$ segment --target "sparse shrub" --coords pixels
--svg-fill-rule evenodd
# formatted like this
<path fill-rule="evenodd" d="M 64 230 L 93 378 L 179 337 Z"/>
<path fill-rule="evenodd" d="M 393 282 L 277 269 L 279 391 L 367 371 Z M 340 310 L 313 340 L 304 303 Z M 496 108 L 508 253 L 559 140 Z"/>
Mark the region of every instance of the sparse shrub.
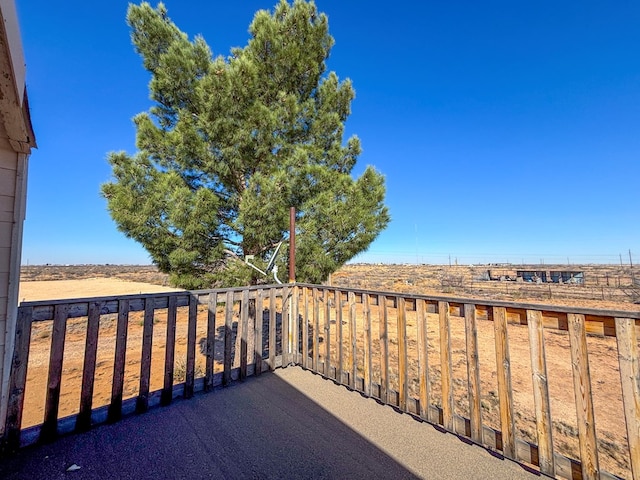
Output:
<path fill-rule="evenodd" d="M 174 383 L 180 383 L 185 382 L 186 378 L 187 365 L 186 356 L 177 359 L 174 368 L 174 373 L 173 377 L 174 379 Z M 194 369 L 194 378 L 198 378 L 203 377 L 205 373 L 204 368 L 200 365 L 196 363 Z"/>

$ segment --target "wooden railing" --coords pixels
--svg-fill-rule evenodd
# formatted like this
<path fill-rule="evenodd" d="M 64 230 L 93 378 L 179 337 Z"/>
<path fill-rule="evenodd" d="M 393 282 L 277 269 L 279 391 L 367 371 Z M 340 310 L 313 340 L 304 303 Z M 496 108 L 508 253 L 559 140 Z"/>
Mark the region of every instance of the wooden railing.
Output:
<path fill-rule="evenodd" d="M 506 457 L 537 467 L 543 474 L 568 478 L 640 478 L 640 312 L 607 311 L 445 297 L 430 297 L 298 284 L 291 307 L 299 319 L 291 340 L 295 362 L 341 384 L 501 453 Z"/>
<path fill-rule="evenodd" d="M 154 404 L 169 404 L 173 399 L 285 365 L 296 364 L 515 460 L 536 467 L 546 475 L 570 478 L 640 478 L 640 312 L 607 311 L 445 297 L 432 297 L 299 284 L 293 285 L 29 303 L 20 305 L 5 442 L 11 446 L 51 439 L 61 432 L 84 429 L 103 421 L 114 421 L 129 412 L 142 412 Z M 37 377 L 43 378 L 41 412 L 26 423 L 25 395 L 36 396 Z M 78 366 L 65 356 L 72 340 L 84 342 Z M 74 368 L 79 371 L 76 389 L 64 386 Z M 46 374 L 38 373 L 38 358 L 48 358 Z M 106 396 L 97 394 L 99 380 L 108 387 Z M 44 353 L 37 353 L 38 343 L 45 343 Z M 184 354 L 184 365 L 177 361 Z"/>
<path fill-rule="evenodd" d="M 94 424 L 117 421 L 125 413 L 146 411 L 151 405 L 166 405 L 179 396 L 190 397 L 197 391 L 211 389 L 282 365 L 281 334 L 287 335 L 288 322 L 282 322 L 283 315 L 288 318 L 286 299 L 293 288 L 286 286 L 261 287 L 33 302 L 22 303 L 18 310 L 15 350 L 10 381 L 8 414 L 4 441 L 5 447 L 12 449 L 38 441 L 49 441 L 61 433 L 85 430 Z M 106 396 L 95 391 L 102 377 L 102 390 L 107 390 Z M 161 387 L 154 390 L 151 383 Z"/>

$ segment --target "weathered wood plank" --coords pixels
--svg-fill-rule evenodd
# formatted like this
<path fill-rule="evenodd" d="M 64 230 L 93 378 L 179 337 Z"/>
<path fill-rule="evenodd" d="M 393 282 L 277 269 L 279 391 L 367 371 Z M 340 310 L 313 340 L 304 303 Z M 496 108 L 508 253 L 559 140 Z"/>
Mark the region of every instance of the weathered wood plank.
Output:
<path fill-rule="evenodd" d="M 450 323 L 449 303 L 440 301 L 438 305 L 440 342 L 441 372 L 442 404 L 443 408 L 442 415 L 444 428 L 452 432 L 454 427 L 453 423 L 454 401 L 452 376 L 453 378 L 452 367 Z"/>
<path fill-rule="evenodd" d="M 240 372 L 241 345 L 242 339 L 241 332 L 242 334 L 242 322 L 241 318 L 242 310 L 242 290 L 233 293 L 233 300 L 238 309 L 234 317 L 233 328 L 233 344 L 232 351 L 233 353 L 232 368 L 236 369 Z"/>
<path fill-rule="evenodd" d="M 503 307 L 493 307 L 493 313 L 494 328 L 498 393 L 501 426 L 503 454 L 508 458 L 515 459 L 515 431 L 513 407 L 510 356 L 509 352 L 506 309 Z"/>
<path fill-rule="evenodd" d="M 291 329 L 290 333 L 291 339 L 291 355 L 290 362 L 297 365 L 299 362 L 300 351 L 299 346 L 299 286 L 293 285 L 291 293 L 291 308 L 290 323 Z"/>
<path fill-rule="evenodd" d="M 84 431 L 90 428 L 91 424 L 91 416 L 97 353 L 98 338 L 101 306 L 101 302 L 91 302 L 89 305 L 84 356 L 82 382 L 79 412 L 76 421 L 75 429 L 78 431 Z"/>
<path fill-rule="evenodd" d="M 527 310 L 527 318 L 529 333 L 530 351 L 532 374 L 534 404 L 536 415 L 536 425 L 538 448 L 539 466 L 542 473 L 551 476 L 555 475 L 555 467 L 552 434 L 552 424 L 548 386 L 542 312 L 537 310 Z"/>
<path fill-rule="evenodd" d="M 379 326 L 380 354 L 381 377 L 380 392 L 380 400 L 385 404 L 389 402 L 389 358 L 388 319 L 387 297 L 381 294 L 378 298 Z"/>
<path fill-rule="evenodd" d="M 228 385 L 231 381 L 232 360 L 233 362 L 232 353 L 233 341 L 232 334 L 234 310 L 234 292 L 228 291 L 226 294 L 225 317 L 224 347 L 223 364 L 223 385 Z"/>
<path fill-rule="evenodd" d="M 269 354 L 269 367 L 272 372 L 276 367 L 277 345 L 277 323 L 276 300 L 276 289 L 271 289 L 269 293 L 269 344 L 268 348 Z"/>
<path fill-rule="evenodd" d="M 337 352 L 336 375 L 338 382 L 342 383 L 344 368 L 344 360 L 343 315 L 343 303 L 341 290 L 337 289 L 334 291 L 336 319 L 335 322 L 336 326 L 337 346 Z"/>
<path fill-rule="evenodd" d="M 314 372 L 319 372 L 319 352 L 320 316 L 320 311 L 319 292 L 317 288 L 313 288 L 313 310 L 314 314 L 313 323 L 314 327 L 313 334 L 313 347 L 312 368 Z"/>
<path fill-rule="evenodd" d="M 568 318 L 568 327 L 571 352 L 573 376 L 580 449 L 580 456 L 582 467 L 583 478 L 588 480 L 598 478 L 599 469 L 592 393 L 591 388 L 588 358 L 584 315 L 569 313 Z"/>
<path fill-rule="evenodd" d="M 566 457 L 554 452 L 554 462 L 556 471 L 555 478 L 562 478 L 576 480 L 580 480 L 582 477 L 579 461 Z M 516 439 L 515 444 L 516 460 L 531 465 L 538 465 L 538 457 L 539 459 L 538 447 L 520 439 Z M 502 433 L 486 425 L 483 428 L 483 443 L 491 449 L 501 450 L 502 446 Z"/>
<path fill-rule="evenodd" d="M 247 339 L 247 376 L 252 375 L 255 371 L 252 373 L 250 368 L 255 367 L 255 335 L 256 313 L 256 305 L 255 298 L 251 298 L 250 291 L 249 293 L 247 301 L 248 308 Z"/>
<path fill-rule="evenodd" d="M 15 337 L 15 343 L 11 366 L 7 415 L 5 430 L 7 447 L 11 452 L 20 446 L 20 436 L 28 362 L 30 345 L 33 307 L 25 306 L 18 307 Z"/>
<path fill-rule="evenodd" d="M 585 315 L 585 325 L 586 333 L 601 336 L 615 336 L 615 318 L 611 317 L 596 315 Z"/>
<path fill-rule="evenodd" d="M 331 305 L 329 297 L 330 291 L 325 289 L 323 292 L 323 296 L 325 304 L 324 329 L 325 350 L 324 367 L 324 375 L 328 378 L 331 370 L 331 359 L 330 355 L 331 351 L 330 343 L 330 323 Z M 336 317 L 338 315 L 336 309 Z"/>
<path fill-rule="evenodd" d="M 108 413 L 108 422 L 112 423 L 119 420 L 122 415 L 122 404 L 126 351 L 128 329 L 129 309 L 129 302 L 126 298 L 119 302 L 116 332 L 116 341 L 114 357 L 114 364 L 111 400 Z"/>
<path fill-rule="evenodd" d="M 185 376 L 184 398 L 191 398 L 194 393 L 195 369 L 195 355 L 197 324 L 197 312 L 198 304 L 196 295 L 191 295 L 190 298 L 188 314 L 187 337 L 186 367 Z"/>
<path fill-rule="evenodd" d="M 242 293 L 242 301 L 240 309 L 241 311 L 241 320 L 239 323 L 239 330 L 238 334 L 241 338 L 240 351 L 240 379 L 243 380 L 247 377 L 247 367 L 248 363 L 247 359 L 248 347 L 248 336 L 249 312 L 250 308 L 249 301 L 249 291 L 245 289 Z"/>
<path fill-rule="evenodd" d="M 176 296 L 168 296 L 167 324 L 166 330 L 165 351 L 164 376 L 163 388 L 161 395 L 161 405 L 168 405 L 172 402 L 173 396 L 174 369 L 175 353 L 175 348 L 176 326 L 178 301 Z"/>
<path fill-rule="evenodd" d="M 206 347 L 205 376 L 204 391 L 210 391 L 213 389 L 215 357 L 216 320 L 217 306 L 217 292 L 210 292 L 208 300 L 207 319 L 207 334 Z"/>
<path fill-rule="evenodd" d="M 141 356 L 139 391 L 136 404 L 136 413 L 142 413 L 148 410 L 150 381 L 151 359 L 153 333 L 154 311 L 154 306 L 151 300 L 147 298 L 145 308 L 143 326 L 143 338 Z"/>
<path fill-rule="evenodd" d="M 62 303 L 70 305 L 69 318 L 83 317 L 87 316 L 89 302 L 94 301 L 105 302 L 105 309 L 101 314 L 116 313 L 119 299 L 126 299 L 130 301 L 130 311 L 142 311 L 144 307 L 144 298 L 151 296 L 155 299 L 156 309 L 167 308 L 167 293 L 162 293 L 152 294 L 86 298 L 25 302 L 21 305 L 34 307 L 33 321 L 51 320 L 53 316 L 53 305 Z M 489 302 L 485 299 L 473 298 L 460 298 L 440 296 L 431 296 L 411 294 L 404 294 L 405 299 L 412 301 L 421 298 L 433 305 L 440 301 L 445 301 L 458 304 L 471 303 L 475 304 L 478 309 L 497 306 L 507 307 L 512 311 L 519 310 L 524 311 L 528 309 L 562 314 L 573 313 L 583 314 L 590 318 L 612 318 L 616 317 L 640 319 L 640 311 L 602 310 L 588 308 L 551 305 L 544 305 L 494 300 Z M 178 296 L 178 306 L 186 306 L 189 302 L 189 292 L 178 292 L 172 295 Z M 395 296 L 395 292 L 384 292 L 373 290 L 365 290 L 371 295 Z M 193 293 L 204 298 L 203 302 L 206 304 L 206 296 L 211 290 L 201 290 Z M 265 286 L 248 287 L 250 291 L 250 298 L 255 298 L 256 291 Z M 607 328 L 603 329 L 605 335 L 615 335 L 614 329 Z M 220 295 L 224 294 L 230 289 L 214 289 Z M 362 290 L 343 288 L 342 291 L 356 291 L 362 294 Z M 567 330 L 566 324 L 559 329 Z M 304 284 L 297 284 L 301 286 L 315 286 Z"/>
<path fill-rule="evenodd" d="M 482 443 L 482 419 L 480 381 L 479 360 L 475 304 L 464 304 L 465 330 L 467 357 L 468 393 L 470 416 L 470 421 L 471 439 L 477 443 Z"/>
<path fill-rule="evenodd" d="M 358 371 L 357 356 L 357 336 L 356 313 L 356 300 L 354 292 L 348 292 L 349 316 L 349 329 L 350 339 L 349 343 L 350 349 L 349 355 L 350 363 L 350 378 L 349 383 L 351 388 L 355 390 L 356 388 L 356 380 Z"/>
<path fill-rule="evenodd" d="M 364 382 L 363 389 L 366 396 L 371 396 L 372 386 L 372 346 L 371 323 L 371 316 L 369 295 L 365 293 L 363 296 L 363 306 L 364 328 L 364 350 L 363 354 L 364 366 Z"/>
<path fill-rule="evenodd" d="M 624 410 L 631 463 L 632 479 L 640 480 L 640 362 L 638 350 L 638 341 L 633 318 L 615 318 L 619 362 Z"/>
<path fill-rule="evenodd" d="M 407 345 L 406 316 L 406 309 L 404 297 L 396 297 L 397 313 L 398 356 L 398 381 L 399 403 L 399 408 L 403 411 L 407 411 L 408 385 L 408 365 L 407 356 L 408 352 Z"/>
<path fill-rule="evenodd" d="M 65 304 L 69 307 L 68 319 L 88 316 L 89 304 L 93 302 L 102 302 L 101 315 L 117 314 L 120 300 L 129 300 L 129 311 L 131 312 L 144 310 L 146 298 L 152 298 L 156 309 L 161 309 L 168 308 L 168 298 L 167 293 L 158 293 L 156 294 L 132 295 L 127 295 L 115 297 L 95 297 L 83 299 L 59 300 L 53 300 L 33 302 L 23 302 L 24 305 L 30 305 L 34 307 L 34 321 L 44 321 L 53 319 L 53 313 L 55 305 Z M 176 294 L 170 294 L 169 298 L 173 296 L 177 297 L 178 306 L 184 306 L 188 305 L 189 297 L 184 291 Z"/>
<path fill-rule="evenodd" d="M 258 376 L 262 373 L 263 359 L 262 360 L 263 352 L 263 335 L 264 313 L 263 294 L 263 290 L 258 290 L 256 294 L 254 318 L 254 364 L 255 366 L 254 375 Z"/>
<path fill-rule="evenodd" d="M 41 432 L 40 440 L 45 442 L 50 441 L 57 435 L 57 420 L 59 408 L 61 383 L 65 340 L 68 305 L 55 305 L 51 347 L 44 420 Z"/>
<path fill-rule="evenodd" d="M 289 314 L 291 310 L 291 301 L 292 289 L 287 287 L 283 287 L 282 302 L 282 361 L 284 366 L 289 365 L 291 361 L 291 347 L 290 324 L 291 320 Z"/>
<path fill-rule="evenodd" d="M 427 323 L 425 311 L 425 301 L 419 298 L 416 302 L 417 330 L 418 336 L 418 363 L 419 391 L 420 417 L 428 421 L 430 420 L 429 414 L 430 396 L 430 383 L 428 363 L 428 334 Z"/>
<path fill-rule="evenodd" d="M 309 368 L 309 287 L 302 287 L 302 321 L 301 325 L 302 331 L 302 368 Z"/>

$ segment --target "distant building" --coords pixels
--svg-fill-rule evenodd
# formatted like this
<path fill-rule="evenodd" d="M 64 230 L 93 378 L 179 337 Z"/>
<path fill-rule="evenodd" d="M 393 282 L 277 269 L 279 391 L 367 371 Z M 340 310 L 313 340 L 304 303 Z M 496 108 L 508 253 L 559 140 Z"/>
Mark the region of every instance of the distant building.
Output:
<path fill-rule="evenodd" d="M 523 281 L 527 282 L 540 283 L 540 282 L 545 283 L 547 282 L 547 271 L 537 271 L 517 270 L 516 276 L 522 278 Z"/>
<path fill-rule="evenodd" d="M 487 270 L 477 277 L 476 280 L 507 281 L 518 281 L 532 283 L 551 283 L 574 284 L 584 285 L 585 280 L 584 271 L 574 271 L 556 270 L 552 271 L 540 270 L 512 270 L 504 269 L 494 270 Z"/>
<path fill-rule="evenodd" d="M 554 283 L 565 283 L 580 284 L 584 284 L 584 272 L 580 271 L 550 271 L 551 281 Z"/>

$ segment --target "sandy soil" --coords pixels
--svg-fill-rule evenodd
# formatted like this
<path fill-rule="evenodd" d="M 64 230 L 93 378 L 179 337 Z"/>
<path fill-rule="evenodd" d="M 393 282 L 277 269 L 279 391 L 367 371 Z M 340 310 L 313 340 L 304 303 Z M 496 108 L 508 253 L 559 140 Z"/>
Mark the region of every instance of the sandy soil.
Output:
<path fill-rule="evenodd" d="M 76 280 L 34 281 L 20 282 L 19 297 L 20 301 L 29 301 L 76 298 L 133 294 L 166 292 L 180 290 L 174 288 L 142 282 L 127 281 L 116 278 L 101 278 L 92 278 Z"/>

